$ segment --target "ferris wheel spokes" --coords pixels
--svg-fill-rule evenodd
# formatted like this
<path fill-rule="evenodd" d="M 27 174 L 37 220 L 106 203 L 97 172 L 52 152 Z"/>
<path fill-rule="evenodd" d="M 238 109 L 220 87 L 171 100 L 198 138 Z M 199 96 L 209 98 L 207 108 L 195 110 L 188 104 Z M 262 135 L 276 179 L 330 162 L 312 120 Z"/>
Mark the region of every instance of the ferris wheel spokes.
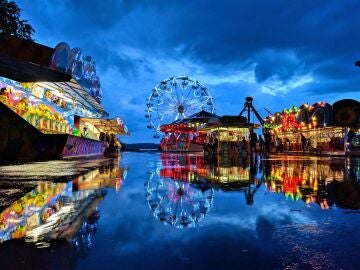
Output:
<path fill-rule="evenodd" d="M 176 77 L 172 77 L 161 82 L 152 89 L 148 99 L 146 101 L 146 106 L 145 117 L 148 123 L 148 128 L 153 127 L 154 137 L 160 137 L 160 126 L 165 123 L 170 123 L 177 120 L 185 118 L 201 110 L 205 110 L 212 113 L 214 110 L 214 106 L 213 99 L 206 87 L 206 86 L 191 78 L 184 76 L 180 76 Z"/>

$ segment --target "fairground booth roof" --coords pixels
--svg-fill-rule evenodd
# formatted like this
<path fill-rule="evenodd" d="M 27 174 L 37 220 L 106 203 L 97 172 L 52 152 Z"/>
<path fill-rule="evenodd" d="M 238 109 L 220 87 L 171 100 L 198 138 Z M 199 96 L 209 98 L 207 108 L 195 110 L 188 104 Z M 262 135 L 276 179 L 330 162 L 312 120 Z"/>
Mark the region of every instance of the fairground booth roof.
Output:
<path fill-rule="evenodd" d="M 325 102 L 317 102 L 312 105 L 304 104 L 299 107 L 294 106 L 288 109 L 284 109 L 282 112 L 278 112 L 273 115 L 268 116 L 263 126 L 268 129 L 273 129 L 280 132 L 284 132 L 324 127 L 339 127 L 360 128 L 360 102 L 352 99 L 344 99 L 336 102 L 332 105 Z"/>
<path fill-rule="evenodd" d="M 110 133 L 121 135 L 123 135 L 128 134 L 128 130 L 124 123 L 123 122 L 118 116 L 117 118 L 111 119 L 88 118 L 81 118 L 82 123 L 83 122 L 88 123 L 94 126 L 101 132 Z"/>
<path fill-rule="evenodd" d="M 172 132 L 182 132 L 187 133 L 198 132 L 197 128 L 201 125 L 209 122 L 210 121 L 216 121 L 219 117 L 218 115 L 210 113 L 206 111 L 203 110 L 190 116 L 186 118 L 177 120 L 169 124 L 162 125 L 159 130 L 165 133 Z"/>
<path fill-rule="evenodd" d="M 239 116 L 239 115 L 235 116 L 229 115 L 224 115 L 226 116 L 219 117 L 214 121 L 210 121 L 203 125 L 201 125 L 197 128 L 201 131 L 207 131 L 220 128 L 227 129 L 249 128 L 251 128 L 256 129 L 261 127 L 261 125 L 260 124 L 252 123 L 247 123 L 247 118 L 243 116 Z"/>
<path fill-rule="evenodd" d="M 95 61 L 89 56 L 83 56 L 81 49 L 77 48 L 70 49 L 69 45 L 63 42 L 58 44 L 55 48 L 51 48 L 32 41 L 2 34 L 0 34 L 0 76 L 12 80 L 19 82 L 35 82 L 49 89 L 55 90 L 73 100 L 75 105 L 90 111 L 97 117 L 106 117 L 109 115 L 100 104 L 102 96 L 100 86 L 100 81 L 96 74 Z"/>

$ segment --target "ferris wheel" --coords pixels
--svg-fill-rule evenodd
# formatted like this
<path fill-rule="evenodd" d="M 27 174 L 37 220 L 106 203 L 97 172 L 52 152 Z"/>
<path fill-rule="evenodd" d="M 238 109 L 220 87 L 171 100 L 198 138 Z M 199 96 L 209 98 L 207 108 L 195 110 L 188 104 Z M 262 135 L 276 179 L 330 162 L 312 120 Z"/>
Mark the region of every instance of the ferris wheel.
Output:
<path fill-rule="evenodd" d="M 161 133 L 160 130 L 160 126 L 178 120 L 186 118 L 193 114 L 202 110 L 213 113 L 215 109 L 212 96 L 211 96 L 207 87 L 196 80 L 185 76 L 178 76 L 169 78 L 161 82 L 154 87 L 146 101 L 145 117 L 146 117 L 148 123 L 146 128 L 153 129 L 153 138 L 160 138 Z"/>

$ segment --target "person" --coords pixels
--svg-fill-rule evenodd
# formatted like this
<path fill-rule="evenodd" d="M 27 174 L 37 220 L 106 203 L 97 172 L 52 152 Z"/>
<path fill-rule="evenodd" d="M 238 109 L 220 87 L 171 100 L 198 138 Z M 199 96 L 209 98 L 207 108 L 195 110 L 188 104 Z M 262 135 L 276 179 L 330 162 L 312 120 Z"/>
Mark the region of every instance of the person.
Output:
<path fill-rule="evenodd" d="M 356 134 L 353 129 L 350 129 L 347 134 L 346 146 L 346 150 L 352 150 L 353 145 L 352 142 L 354 139 L 356 135 Z"/>
<path fill-rule="evenodd" d="M 88 136 L 87 127 L 84 127 L 82 133 L 81 132 L 81 137 L 87 138 Z"/>
<path fill-rule="evenodd" d="M 307 139 L 306 138 L 302 133 L 301 135 L 301 143 L 303 152 L 305 152 L 306 148 Z"/>
<path fill-rule="evenodd" d="M 99 140 L 101 141 L 105 141 L 105 136 L 106 138 L 105 132 L 100 132 L 99 136 Z"/>
<path fill-rule="evenodd" d="M 264 135 L 265 145 L 265 151 L 267 155 L 270 154 L 271 142 L 271 135 L 267 130 Z"/>
<path fill-rule="evenodd" d="M 218 151 L 218 145 L 219 143 L 218 138 L 218 134 L 216 133 L 215 132 L 214 137 L 212 148 L 212 151 L 215 155 Z"/>
<path fill-rule="evenodd" d="M 121 145 L 116 136 L 115 135 L 114 133 L 113 137 L 113 141 L 112 152 L 116 154 L 120 151 L 118 150 L 121 150 Z"/>
<path fill-rule="evenodd" d="M 255 153 L 256 155 L 257 151 L 256 148 L 257 140 L 257 136 L 255 132 L 251 129 L 250 132 L 250 151 Z"/>
<path fill-rule="evenodd" d="M 281 152 L 283 151 L 283 147 L 282 140 L 277 136 L 275 140 L 275 145 L 277 154 L 279 152 Z"/>
<path fill-rule="evenodd" d="M 244 156 L 244 154 L 243 153 L 247 154 L 245 156 L 247 156 L 248 155 L 247 146 L 247 142 L 245 138 L 246 137 L 242 137 L 242 139 L 240 143 L 239 152 L 241 156 Z"/>
<path fill-rule="evenodd" d="M 261 134 L 259 134 L 258 137 L 259 137 L 258 139 L 259 145 L 259 149 L 260 153 L 263 153 L 264 151 L 264 139 L 263 139 Z"/>
<path fill-rule="evenodd" d="M 286 151 L 290 151 L 290 145 L 291 143 L 289 138 L 287 136 L 284 140 L 285 149 Z"/>

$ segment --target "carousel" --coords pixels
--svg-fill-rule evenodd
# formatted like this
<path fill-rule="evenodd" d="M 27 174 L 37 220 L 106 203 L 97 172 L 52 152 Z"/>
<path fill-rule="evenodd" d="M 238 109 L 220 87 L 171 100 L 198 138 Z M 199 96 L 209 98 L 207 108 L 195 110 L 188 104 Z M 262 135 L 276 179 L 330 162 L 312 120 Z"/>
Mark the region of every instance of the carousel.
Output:
<path fill-rule="evenodd" d="M 207 123 L 217 122 L 219 117 L 216 115 L 203 110 L 199 112 L 192 115 L 187 118 L 177 120 L 169 124 L 165 124 L 160 127 L 160 131 L 165 134 L 164 138 L 160 141 L 160 146 L 163 151 L 202 151 L 207 139 L 207 132 L 200 129 L 201 126 Z"/>

